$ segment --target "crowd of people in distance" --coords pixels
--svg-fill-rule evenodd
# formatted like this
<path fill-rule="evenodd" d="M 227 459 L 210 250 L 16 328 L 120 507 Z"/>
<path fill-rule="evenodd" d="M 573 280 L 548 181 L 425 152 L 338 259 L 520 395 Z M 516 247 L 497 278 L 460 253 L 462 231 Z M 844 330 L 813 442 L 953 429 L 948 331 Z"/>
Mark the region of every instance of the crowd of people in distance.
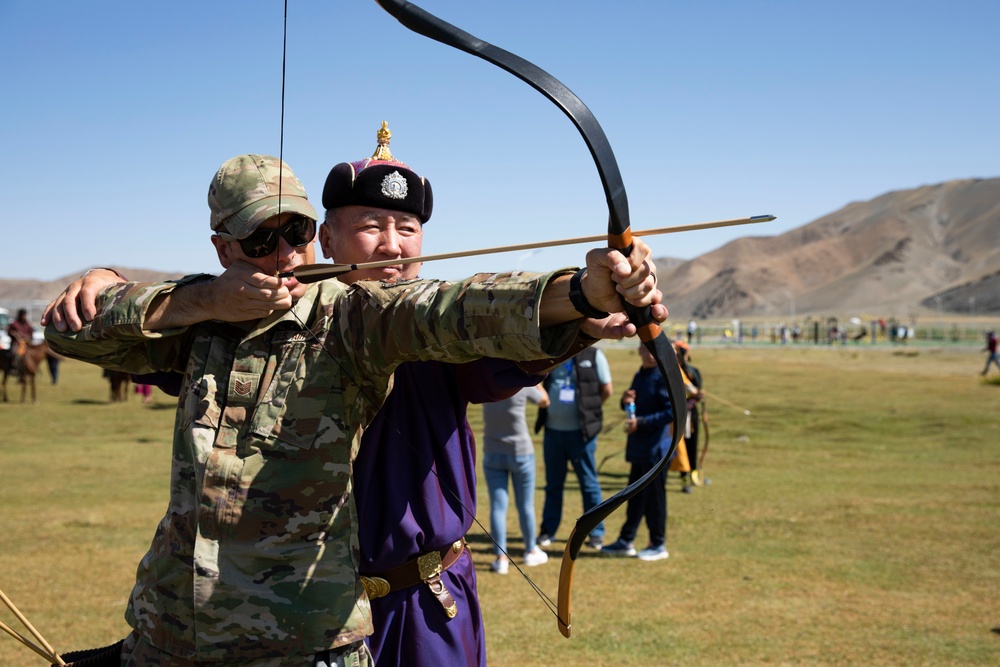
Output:
<path fill-rule="evenodd" d="M 549 373 L 539 389 L 526 389 L 504 403 L 483 405 L 484 472 L 490 488 L 491 530 L 494 534 L 496 558 L 490 570 L 502 574 L 508 573 L 509 559 L 506 548 L 507 472 L 513 484 L 525 549 L 523 563 L 531 568 L 545 561 L 543 548 L 551 546 L 563 515 L 564 485 L 568 466 L 576 473 L 585 512 L 602 501 L 596 456 L 598 436 L 605 431 L 603 405 L 614 392 L 608 360 L 602 350 L 593 348 L 583 351 Z M 640 365 L 629 388 L 622 393 L 617 406 L 624 412 L 623 429 L 626 436 L 624 455 L 630 466 L 628 485 L 646 475 L 667 454 L 672 438 L 673 409 L 664 380 L 651 353 L 641 343 L 638 348 Z M 586 546 L 609 556 L 634 556 L 647 562 L 668 558 L 666 543 L 668 469 L 660 472 L 655 480 L 627 502 L 625 521 L 615 542 L 604 544 L 605 526 L 599 523 L 587 537 Z M 685 385 L 688 412 L 684 436 L 668 471 L 677 471 L 685 494 L 702 484 L 698 468 L 699 403 L 703 400 L 701 372 L 691 364 L 689 343 L 677 340 L 675 347 Z M 528 401 L 539 405 L 535 433 L 543 430 L 544 502 L 539 533 L 535 538 L 531 488 L 534 478 L 534 455 L 523 408 Z M 643 518 L 650 534 L 647 547 L 637 551 L 634 542 Z M 498 459 L 496 441 L 505 437 L 510 439 L 505 459 Z M 513 450 L 514 442 L 521 444 L 520 459 Z"/>

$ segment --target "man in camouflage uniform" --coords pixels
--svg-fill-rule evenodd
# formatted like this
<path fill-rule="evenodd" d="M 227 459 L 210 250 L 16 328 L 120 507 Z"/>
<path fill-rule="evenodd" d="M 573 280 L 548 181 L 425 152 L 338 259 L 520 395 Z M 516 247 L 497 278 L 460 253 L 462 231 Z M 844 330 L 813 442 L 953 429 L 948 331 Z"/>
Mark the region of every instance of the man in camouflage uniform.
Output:
<path fill-rule="evenodd" d="M 174 436 L 170 505 L 141 564 L 126 615 L 134 630 L 123 649 L 123 665 L 244 665 L 273 667 L 368 663 L 362 640 L 371 630 L 368 600 L 357 571 L 358 551 L 351 471 L 362 427 L 369 422 L 390 388 L 392 370 L 402 361 L 422 359 L 462 362 L 486 355 L 515 359 L 535 359 L 561 355 L 576 336 L 580 316 L 569 297 L 571 273 L 479 275 L 457 284 L 417 281 L 393 285 L 365 282 L 351 288 L 333 280 L 311 286 L 273 275 L 313 261 L 309 222 L 317 218 L 297 178 L 273 157 L 244 155 L 224 163 L 208 191 L 214 242 L 224 273 L 218 278 L 191 276 L 175 283 L 119 283 L 98 295 L 96 317 L 74 334 L 54 317 L 46 333 L 52 347 L 67 356 L 135 373 L 178 371 L 184 373 Z M 592 251 L 576 294 L 597 308 L 618 312 L 619 292 L 636 305 L 653 304 L 658 320 L 667 315 L 645 262 L 649 249 L 640 242 L 627 260 L 615 251 Z"/>

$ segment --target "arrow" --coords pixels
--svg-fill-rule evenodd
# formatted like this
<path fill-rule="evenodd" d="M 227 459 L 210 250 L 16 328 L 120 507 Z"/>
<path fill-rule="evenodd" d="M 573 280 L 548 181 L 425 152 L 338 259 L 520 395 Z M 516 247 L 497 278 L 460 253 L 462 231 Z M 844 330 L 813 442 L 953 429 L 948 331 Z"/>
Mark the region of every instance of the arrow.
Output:
<path fill-rule="evenodd" d="M 292 271 L 278 273 L 279 277 L 294 277 L 301 283 L 311 283 L 345 274 L 357 270 L 404 265 L 422 262 L 532 249 L 606 241 L 607 235 L 589 236 L 462 251 L 353 264 L 311 264 L 299 266 Z M 633 231 L 632 236 L 648 236 L 758 223 L 773 221 L 777 216 L 769 215 L 759 215 L 750 217 L 663 227 L 646 230 Z"/>
<path fill-rule="evenodd" d="M 720 397 L 710 393 L 702 389 L 701 392 L 703 394 L 707 397 L 720 402 L 727 406 L 739 411 L 743 412 L 746 416 L 751 416 L 751 411 L 726 400 Z"/>
<path fill-rule="evenodd" d="M 60 656 L 6 595 L 1 589 L 0 591 L 0 600 L 30 632 L 40 646 L 36 645 L 28 640 L 24 636 L 1 623 L 3 630 L 17 639 L 24 645 L 56 665 L 67 665 Z"/>

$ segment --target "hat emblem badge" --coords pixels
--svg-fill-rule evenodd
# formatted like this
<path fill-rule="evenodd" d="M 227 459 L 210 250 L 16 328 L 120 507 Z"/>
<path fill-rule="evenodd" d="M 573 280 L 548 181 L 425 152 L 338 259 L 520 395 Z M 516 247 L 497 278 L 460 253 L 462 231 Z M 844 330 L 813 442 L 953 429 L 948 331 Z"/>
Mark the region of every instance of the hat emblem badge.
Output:
<path fill-rule="evenodd" d="M 406 180 L 398 171 L 394 171 L 383 179 L 381 186 L 381 191 L 384 196 L 390 199 L 401 200 L 406 198 L 408 193 L 408 188 Z"/>

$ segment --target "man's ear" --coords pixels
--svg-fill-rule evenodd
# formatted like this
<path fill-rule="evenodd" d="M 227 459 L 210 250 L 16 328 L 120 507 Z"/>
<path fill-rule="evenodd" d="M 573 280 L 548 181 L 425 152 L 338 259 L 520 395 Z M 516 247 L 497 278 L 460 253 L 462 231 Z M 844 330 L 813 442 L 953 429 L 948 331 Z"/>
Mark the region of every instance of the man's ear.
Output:
<path fill-rule="evenodd" d="M 224 269 L 228 269 L 233 264 L 235 260 L 229 243 L 217 235 L 212 235 L 211 238 L 214 248 L 215 246 L 220 263 Z"/>
<path fill-rule="evenodd" d="M 322 253 L 324 258 L 333 259 L 333 253 L 328 249 L 331 243 L 330 232 L 326 223 L 325 222 L 319 225 L 319 240 Z"/>

